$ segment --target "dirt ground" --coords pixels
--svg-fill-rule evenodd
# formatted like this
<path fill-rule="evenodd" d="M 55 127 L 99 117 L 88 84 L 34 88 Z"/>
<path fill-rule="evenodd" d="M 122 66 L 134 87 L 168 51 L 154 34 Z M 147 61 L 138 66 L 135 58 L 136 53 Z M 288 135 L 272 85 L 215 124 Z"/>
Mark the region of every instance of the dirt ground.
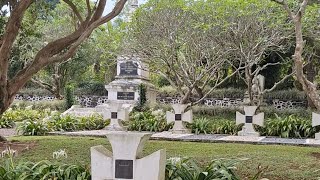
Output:
<path fill-rule="evenodd" d="M 36 142 L 25 142 L 13 141 L 9 141 L 7 142 L 0 142 L 0 153 L 9 148 L 16 151 L 16 154 L 14 155 L 17 155 L 25 151 L 27 151 L 35 147 L 36 146 Z"/>

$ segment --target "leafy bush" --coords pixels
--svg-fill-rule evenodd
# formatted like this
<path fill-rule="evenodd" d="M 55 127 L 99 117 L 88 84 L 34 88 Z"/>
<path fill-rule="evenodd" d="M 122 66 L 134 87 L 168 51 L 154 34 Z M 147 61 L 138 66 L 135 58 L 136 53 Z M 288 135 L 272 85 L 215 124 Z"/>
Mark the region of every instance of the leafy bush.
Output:
<path fill-rule="evenodd" d="M 236 169 L 234 161 L 224 162 L 220 160 L 214 160 L 207 166 L 203 168 L 201 168 L 194 160 L 183 158 L 185 159 L 175 158 L 170 158 L 172 159 L 168 159 L 166 166 L 166 174 L 165 179 L 168 180 L 203 180 L 222 179 L 239 180 L 237 179 L 241 179 L 236 175 L 235 170 Z"/>
<path fill-rule="evenodd" d="M 13 163 L 12 159 L 7 159 L 4 165 L 0 165 L 0 178 L 7 180 L 28 180 L 43 179 L 66 180 L 91 180 L 90 167 L 85 167 L 78 165 L 70 165 L 66 164 L 54 163 L 47 161 L 41 161 L 36 163 L 30 162 L 23 162 L 16 165 Z"/>
<path fill-rule="evenodd" d="M 33 110 L 42 110 L 49 109 L 53 111 L 65 111 L 66 109 L 65 105 L 65 101 L 63 100 L 55 100 L 51 101 L 47 100 L 35 101 L 34 102 L 28 101 L 15 100 L 12 105 L 12 109 L 23 109 L 27 107 L 32 107 Z"/>
<path fill-rule="evenodd" d="M 292 115 L 285 117 L 279 117 L 278 115 L 274 115 L 277 117 L 272 119 L 267 119 L 265 125 L 266 123 L 265 128 L 262 128 L 262 132 L 261 133 L 268 136 L 277 136 L 287 138 L 306 138 L 313 137 L 315 133 L 316 129 L 312 127 L 311 119 L 307 119 L 295 116 L 296 115 Z"/>
<path fill-rule="evenodd" d="M 227 120 L 219 120 L 221 121 L 216 121 L 216 122 L 212 124 L 212 129 L 211 133 L 214 134 L 225 134 L 236 135 L 237 133 L 237 132 L 241 130 L 241 126 L 236 125 L 236 123 L 235 121 Z"/>
<path fill-rule="evenodd" d="M 135 112 L 131 113 L 130 118 L 130 120 L 128 126 L 128 130 L 131 131 L 145 131 L 158 132 L 165 131 L 171 128 L 172 128 L 172 124 L 167 124 L 165 117 L 165 113 L 161 110 L 157 110 L 153 111 L 149 110 L 147 110 L 143 112 Z"/>
<path fill-rule="evenodd" d="M 40 135 L 44 135 L 51 130 L 48 129 L 48 125 L 45 120 L 40 119 L 37 119 L 29 118 L 18 124 L 18 129 L 17 127 L 18 133 L 21 133 L 22 135 L 31 136 Z"/>
<path fill-rule="evenodd" d="M 100 82 L 84 82 L 79 84 L 77 89 L 75 89 L 75 94 L 78 95 L 90 95 L 105 96 L 107 92 L 105 88 L 105 84 Z"/>
<path fill-rule="evenodd" d="M 200 118 L 198 119 L 197 119 L 193 122 L 191 126 L 192 128 L 192 132 L 196 134 L 198 134 L 202 133 L 206 134 L 211 131 L 208 130 L 210 129 L 209 126 L 209 120 L 205 118 Z"/>
<path fill-rule="evenodd" d="M 47 116 L 50 112 L 48 111 L 38 111 L 30 109 L 20 109 L 14 110 L 10 108 L 1 116 L 0 121 L 0 128 L 11 128 L 14 126 L 15 122 L 21 122 L 25 120 L 35 120 L 43 118 Z"/>
<path fill-rule="evenodd" d="M 73 106 L 75 101 L 74 97 L 74 93 L 73 95 L 74 88 L 71 86 L 67 86 L 65 89 L 65 101 L 66 105 L 65 105 L 67 109 L 71 108 L 72 104 Z"/>
<path fill-rule="evenodd" d="M 50 128 L 54 131 L 71 131 L 90 130 L 96 130 L 104 128 L 108 123 L 110 121 L 105 121 L 101 115 L 94 115 L 86 117 L 76 117 L 71 115 L 63 116 L 65 117 L 60 117 L 60 115 L 57 115 L 50 118 L 49 123 Z"/>

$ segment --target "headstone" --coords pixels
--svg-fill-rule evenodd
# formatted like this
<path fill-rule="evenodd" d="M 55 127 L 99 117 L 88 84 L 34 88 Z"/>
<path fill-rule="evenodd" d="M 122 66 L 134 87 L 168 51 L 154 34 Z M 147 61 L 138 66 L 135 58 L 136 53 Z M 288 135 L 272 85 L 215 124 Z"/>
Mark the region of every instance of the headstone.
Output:
<path fill-rule="evenodd" d="M 319 126 L 320 124 L 320 114 L 316 113 L 312 113 L 312 127 Z M 315 138 L 316 140 L 320 140 L 320 133 L 318 132 L 319 133 L 315 133 Z"/>
<path fill-rule="evenodd" d="M 188 105 L 182 104 L 173 104 L 172 106 L 174 110 L 174 113 L 167 111 L 166 113 L 167 123 L 175 122 L 174 123 L 174 125 L 171 131 L 174 133 L 190 133 L 190 130 L 186 128 L 183 122 L 187 122 L 192 123 L 193 117 L 192 109 L 186 112 L 184 112 L 187 106 Z"/>
<path fill-rule="evenodd" d="M 104 116 L 104 118 L 109 119 L 110 119 L 110 124 L 106 127 L 105 128 L 106 130 L 119 131 L 125 130 L 125 129 L 122 125 L 121 120 L 124 121 L 130 120 L 129 119 L 129 109 L 122 104 L 113 102 L 109 104 L 109 108 L 105 109 Z"/>
<path fill-rule="evenodd" d="M 165 180 L 165 175 L 166 155 L 165 150 L 160 150 L 145 157 L 142 157 L 142 152 L 144 144 L 152 135 L 149 133 L 143 133 L 121 132 L 113 132 L 106 135 L 112 147 L 112 152 L 111 152 L 102 146 L 91 147 L 91 166 L 92 180 Z"/>
<path fill-rule="evenodd" d="M 236 112 L 236 124 L 238 125 L 244 123 L 244 126 L 243 126 L 241 131 L 238 132 L 238 135 L 241 136 L 259 136 L 259 133 L 254 130 L 253 124 L 257 124 L 258 125 L 263 126 L 264 122 L 264 113 L 260 113 L 256 115 L 255 114 L 257 107 L 258 106 L 244 106 L 245 115 L 241 114 L 240 112 Z"/>

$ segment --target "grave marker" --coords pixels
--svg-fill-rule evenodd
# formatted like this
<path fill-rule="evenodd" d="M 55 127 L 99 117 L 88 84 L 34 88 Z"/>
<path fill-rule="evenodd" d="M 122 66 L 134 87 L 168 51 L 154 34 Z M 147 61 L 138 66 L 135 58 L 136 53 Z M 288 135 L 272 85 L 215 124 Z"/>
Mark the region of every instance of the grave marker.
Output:
<path fill-rule="evenodd" d="M 238 132 L 238 135 L 241 136 L 259 136 L 259 133 L 254 130 L 253 124 L 257 124 L 258 125 L 263 126 L 264 120 L 264 113 L 260 113 L 256 115 L 255 114 L 257 107 L 258 106 L 244 106 L 245 115 L 241 114 L 240 112 L 236 112 L 236 124 L 238 125 L 244 123 L 244 126 L 243 126 L 241 131 Z"/>
<path fill-rule="evenodd" d="M 172 106 L 174 110 L 174 113 L 167 111 L 166 113 L 167 123 L 175 122 L 173 127 L 171 131 L 175 133 L 190 133 L 190 130 L 186 128 L 183 122 L 187 122 L 192 123 L 193 116 L 192 111 L 192 110 L 185 112 L 183 111 L 186 109 L 187 105 L 183 104 L 173 104 Z"/>
<path fill-rule="evenodd" d="M 118 132 L 107 133 L 107 137 L 112 147 L 112 153 L 102 146 L 91 147 L 91 164 L 92 180 L 121 180 L 125 179 L 132 180 L 165 180 L 165 173 L 166 157 L 165 150 L 160 150 L 145 157 L 141 156 L 144 144 L 152 135 L 148 133 Z"/>

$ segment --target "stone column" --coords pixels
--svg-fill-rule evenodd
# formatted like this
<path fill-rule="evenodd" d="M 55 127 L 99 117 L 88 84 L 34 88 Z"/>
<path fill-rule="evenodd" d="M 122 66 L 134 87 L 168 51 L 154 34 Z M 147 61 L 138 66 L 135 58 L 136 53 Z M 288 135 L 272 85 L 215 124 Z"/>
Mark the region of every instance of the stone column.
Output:
<path fill-rule="evenodd" d="M 142 152 L 144 144 L 151 136 L 151 133 L 144 133 L 122 132 L 110 132 L 107 137 L 112 147 L 112 153 L 102 146 L 91 147 L 91 164 L 92 180 L 122 180 L 126 179 L 133 180 L 165 180 L 165 175 L 166 155 L 165 150 L 160 150 L 145 157 L 142 157 Z"/>

